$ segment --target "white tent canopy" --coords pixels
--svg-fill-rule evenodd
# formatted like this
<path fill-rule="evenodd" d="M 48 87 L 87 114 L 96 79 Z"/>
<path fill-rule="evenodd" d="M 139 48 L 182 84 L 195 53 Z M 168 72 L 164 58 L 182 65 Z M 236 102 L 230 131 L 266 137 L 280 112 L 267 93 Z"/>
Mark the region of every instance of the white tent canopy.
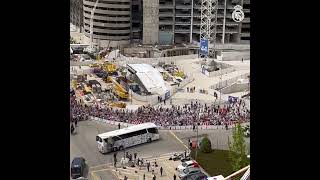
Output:
<path fill-rule="evenodd" d="M 147 91 L 153 94 L 164 95 L 168 90 L 168 89 L 165 85 L 165 83 L 161 74 L 158 69 L 152 67 L 151 65 L 147 64 L 128 64 L 129 67 L 136 71 L 136 74 Z"/>

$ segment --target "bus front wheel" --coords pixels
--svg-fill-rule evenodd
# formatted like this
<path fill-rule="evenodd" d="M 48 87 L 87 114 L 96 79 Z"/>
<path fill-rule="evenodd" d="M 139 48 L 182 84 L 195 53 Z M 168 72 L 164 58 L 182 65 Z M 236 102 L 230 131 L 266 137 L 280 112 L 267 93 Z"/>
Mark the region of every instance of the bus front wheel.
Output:
<path fill-rule="evenodd" d="M 149 144 L 151 142 L 151 138 L 150 137 L 147 141 Z"/>

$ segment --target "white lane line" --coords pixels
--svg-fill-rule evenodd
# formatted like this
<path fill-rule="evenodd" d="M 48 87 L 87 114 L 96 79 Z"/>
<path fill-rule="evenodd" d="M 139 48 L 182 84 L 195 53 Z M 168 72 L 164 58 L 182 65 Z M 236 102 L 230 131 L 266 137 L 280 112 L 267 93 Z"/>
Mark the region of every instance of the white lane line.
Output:
<path fill-rule="evenodd" d="M 174 137 L 188 150 L 189 148 L 175 135 L 171 130 L 169 131 L 173 136 Z"/>

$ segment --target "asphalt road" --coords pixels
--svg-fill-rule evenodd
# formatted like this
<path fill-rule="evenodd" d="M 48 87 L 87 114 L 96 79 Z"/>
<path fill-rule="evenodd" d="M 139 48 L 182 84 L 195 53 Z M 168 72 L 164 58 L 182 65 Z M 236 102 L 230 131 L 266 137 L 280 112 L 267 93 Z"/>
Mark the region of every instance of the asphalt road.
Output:
<path fill-rule="evenodd" d="M 76 130 L 77 134 L 70 136 L 70 163 L 75 156 L 81 156 L 85 158 L 86 162 L 89 167 L 96 166 L 103 164 L 113 163 L 113 153 L 109 153 L 104 155 L 98 151 L 96 143 L 95 138 L 97 134 L 106 132 L 117 129 L 117 126 L 111 125 L 106 125 L 106 124 L 93 121 L 80 121 Z M 138 157 L 142 157 L 159 156 L 167 153 L 178 152 L 185 150 L 185 147 L 168 131 L 160 131 L 160 140 L 158 140 L 148 144 L 144 144 L 125 149 L 130 153 L 138 152 Z M 118 152 L 118 156 L 119 158 L 123 155 L 122 152 Z"/>

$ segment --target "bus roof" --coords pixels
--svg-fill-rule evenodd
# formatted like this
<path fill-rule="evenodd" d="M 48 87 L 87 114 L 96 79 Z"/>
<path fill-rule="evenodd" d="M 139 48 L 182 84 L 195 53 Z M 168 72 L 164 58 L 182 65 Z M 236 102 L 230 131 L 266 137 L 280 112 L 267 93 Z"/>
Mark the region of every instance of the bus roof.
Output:
<path fill-rule="evenodd" d="M 121 129 L 108 132 L 100 134 L 97 135 L 103 139 L 110 137 L 117 136 L 124 134 L 130 133 L 131 132 L 138 131 L 143 129 L 152 128 L 156 128 L 157 126 L 153 123 L 145 123 L 141 124 L 135 125 L 125 128 Z"/>

